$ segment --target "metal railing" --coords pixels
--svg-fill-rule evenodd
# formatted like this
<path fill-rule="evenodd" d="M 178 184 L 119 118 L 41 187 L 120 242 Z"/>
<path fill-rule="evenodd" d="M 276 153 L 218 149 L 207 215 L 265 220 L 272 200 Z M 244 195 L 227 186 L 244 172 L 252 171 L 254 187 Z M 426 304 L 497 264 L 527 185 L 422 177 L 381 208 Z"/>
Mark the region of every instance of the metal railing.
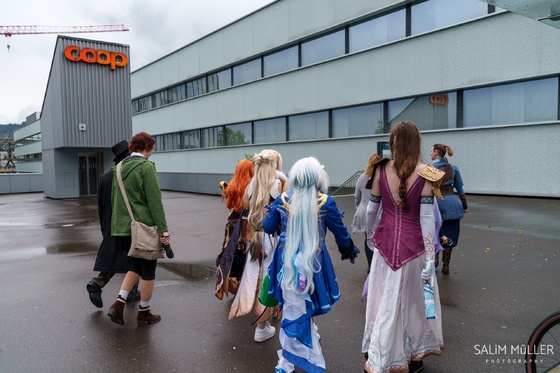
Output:
<path fill-rule="evenodd" d="M 354 194 L 356 183 L 359 177 L 364 171 L 362 170 L 356 172 L 339 186 L 330 188 L 329 193 L 331 196 L 340 195 L 347 195 Z"/>

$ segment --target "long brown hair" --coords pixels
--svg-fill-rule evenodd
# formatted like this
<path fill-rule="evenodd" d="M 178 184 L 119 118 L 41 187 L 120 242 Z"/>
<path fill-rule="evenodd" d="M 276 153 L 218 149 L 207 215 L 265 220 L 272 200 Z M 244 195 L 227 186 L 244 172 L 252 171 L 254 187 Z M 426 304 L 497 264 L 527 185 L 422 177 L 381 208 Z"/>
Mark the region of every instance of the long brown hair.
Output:
<path fill-rule="evenodd" d="M 411 209 L 406 200 L 406 192 L 407 180 L 414 171 L 420 158 L 421 150 L 421 136 L 415 124 L 411 121 L 401 121 L 394 126 L 391 130 L 390 137 L 390 147 L 395 171 L 400 180 L 399 191 L 399 196 L 402 202 L 404 211 Z"/>
<path fill-rule="evenodd" d="M 226 205 L 228 209 L 232 209 L 240 213 L 242 209 L 242 199 L 246 188 L 254 174 L 253 163 L 247 159 L 243 159 L 238 163 L 233 177 L 224 192 L 224 196 L 226 199 Z"/>

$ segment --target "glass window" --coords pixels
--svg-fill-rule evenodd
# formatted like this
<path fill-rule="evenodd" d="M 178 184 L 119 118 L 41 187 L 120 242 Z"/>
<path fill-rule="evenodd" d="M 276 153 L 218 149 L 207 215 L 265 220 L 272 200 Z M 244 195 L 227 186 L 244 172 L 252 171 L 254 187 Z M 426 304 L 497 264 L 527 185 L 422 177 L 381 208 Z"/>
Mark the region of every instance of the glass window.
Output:
<path fill-rule="evenodd" d="M 411 35 L 415 35 L 421 33 L 455 24 L 488 14 L 488 4 L 481 1 L 469 0 L 429 0 L 413 5 L 411 11 Z"/>
<path fill-rule="evenodd" d="M 273 54 L 268 55 L 263 58 L 264 62 L 264 77 L 268 76 L 282 72 L 298 68 L 298 48 L 299 47 L 296 46 L 283 50 Z"/>
<path fill-rule="evenodd" d="M 225 130 L 226 138 L 224 143 L 221 139 L 222 135 L 223 137 L 223 132 L 220 133 L 220 143 L 227 146 L 235 145 L 250 144 L 252 139 L 251 132 L 251 122 L 225 126 Z"/>
<path fill-rule="evenodd" d="M 288 119 L 289 127 L 289 141 L 317 139 L 324 139 L 329 137 L 329 122 L 328 111 L 316 113 L 290 116 Z"/>
<path fill-rule="evenodd" d="M 167 90 L 168 101 L 169 103 L 173 103 L 178 101 L 178 96 L 177 87 L 175 86 L 176 87 L 172 87 Z"/>
<path fill-rule="evenodd" d="M 285 117 L 271 119 L 258 121 L 254 121 L 254 143 L 257 144 L 261 143 L 280 142 L 286 142 L 286 122 Z"/>
<path fill-rule="evenodd" d="M 232 83 L 231 82 L 231 69 L 227 69 L 213 74 L 208 75 L 208 86 L 209 84 L 208 91 L 210 92 L 231 87 Z"/>
<path fill-rule="evenodd" d="M 357 25 L 349 28 L 349 51 L 353 52 L 369 48 L 406 37 L 406 15 L 405 8 Z"/>
<path fill-rule="evenodd" d="M 218 132 L 223 128 L 221 127 L 214 127 L 210 128 L 205 128 L 200 130 L 201 134 L 201 147 L 204 148 L 213 147 L 217 147 L 218 145 Z"/>
<path fill-rule="evenodd" d="M 456 112 L 457 114 L 457 96 L 456 92 L 449 92 L 417 97 L 416 98 L 390 101 L 388 104 L 388 111 L 390 128 L 400 121 L 409 120 L 413 121 L 417 126 L 420 131 L 429 130 L 455 128 L 457 127 Z"/>
<path fill-rule="evenodd" d="M 255 80 L 261 78 L 261 58 L 233 67 L 233 84 L 236 85 Z"/>
<path fill-rule="evenodd" d="M 163 148 L 160 150 L 168 151 L 172 150 L 176 150 L 180 148 L 180 137 L 178 133 L 170 133 L 172 134 L 167 134 L 163 135 Z"/>
<path fill-rule="evenodd" d="M 155 151 L 162 151 L 164 150 L 163 141 L 163 135 L 157 135 L 153 137 L 155 141 L 154 147 L 155 145 Z"/>
<path fill-rule="evenodd" d="M 186 84 L 182 84 L 177 87 L 178 100 L 184 100 L 187 98 L 186 91 Z"/>
<path fill-rule="evenodd" d="M 180 132 L 182 133 L 180 135 L 182 139 L 182 148 L 186 149 L 199 148 L 201 147 L 200 134 L 200 130 L 191 130 L 189 131 Z"/>
<path fill-rule="evenodd" d="M 344 137 L 365 135 L 369 135 L 377 133 L 382 133 L 383 127 L 383 115 L 382 104 L 373 104 L 343 109 L 335 110 L 332 111 L 332 129 L 333 137 Z"/>
<path fill-rule="evenodd" d="M 202 94 L 206 93 L 206 78 L 201 78 L 187 83 L 186 87 L 187 89 L 187 97 L 189 98 L 198 96 Z"/>
<path fill-rule="evenodd" d="M 302 66 L 322 61 L 342 55 L 345 53 L 345 30 L 341 30 L 327 35 L 301 44 L 302 62 Z"/>
<path fill-rule="evenodd" d="M 539 121 L 552 121 L 557 119 L 558 103 L 558 78 L 552 78 L 470 90 L 465 90 L 463 96 L 463 126 L 468 127 L 523 123 Z"/>

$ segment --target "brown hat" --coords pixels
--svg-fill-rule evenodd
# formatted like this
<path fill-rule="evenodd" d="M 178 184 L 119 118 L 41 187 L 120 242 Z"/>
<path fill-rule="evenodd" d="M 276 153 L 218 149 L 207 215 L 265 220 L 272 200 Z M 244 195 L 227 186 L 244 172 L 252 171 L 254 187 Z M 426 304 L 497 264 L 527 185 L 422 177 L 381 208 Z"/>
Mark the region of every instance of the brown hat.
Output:
<path fill-rule="evenodd" d="M 122 155 L 126 152 L 128 153 L 129 149 L 128 146 L 128 142 L 124 140 L 114 145 L 111 149 L 115 157 L 113 160 L 114 162 Z"/>

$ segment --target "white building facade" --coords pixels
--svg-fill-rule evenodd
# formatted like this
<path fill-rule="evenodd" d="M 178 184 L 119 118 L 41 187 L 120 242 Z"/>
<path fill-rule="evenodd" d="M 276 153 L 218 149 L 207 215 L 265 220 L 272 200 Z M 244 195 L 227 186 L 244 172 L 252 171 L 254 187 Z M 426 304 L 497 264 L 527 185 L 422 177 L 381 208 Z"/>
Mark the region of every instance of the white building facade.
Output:
<path fill-rule="evenodd" d="M 145 131 L 156 137 L 156 151 L 153 155 L 163 189 L 218 194 L 217 182 L 231 176 L 239 159 L 267 148 L 277 149 L 284 157 L 284 172 L 301 157 L 315 156 L 324 164 L 334 186 L 341 185 L 351 176 L 364 168 L 370 155 L 380 151 L 386 143 L 391 126 L 404 119 L 414 121 L 423 133 L 423 160 L 428 163 L 431 144 L 440 143 L 452 145 L 456 155 L 448 160 L 460 167 L 467 193 L 553 197 L 560 197 L 560 124 L 559 120 L 560 32 L 554 28 L 477 0 L 392 1 L 388 0 L 279 0 L 134 72 L 131 77 L 133 133 Z"/>

